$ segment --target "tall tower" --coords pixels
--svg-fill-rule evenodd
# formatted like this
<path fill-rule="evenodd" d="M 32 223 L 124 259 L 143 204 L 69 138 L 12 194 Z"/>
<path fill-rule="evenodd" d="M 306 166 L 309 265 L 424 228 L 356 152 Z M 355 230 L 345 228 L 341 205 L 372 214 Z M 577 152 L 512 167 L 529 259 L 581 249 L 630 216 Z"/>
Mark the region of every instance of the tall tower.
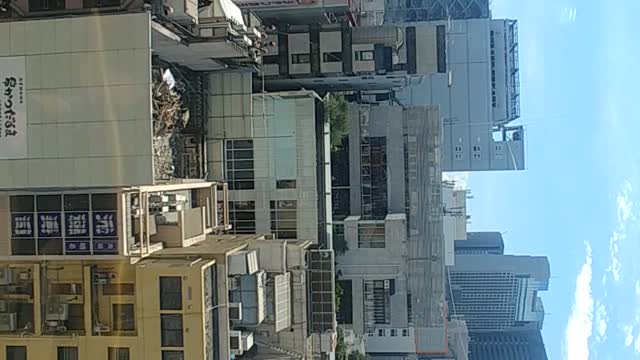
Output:
<path fill-rule="evenodd" d="M 497 332 L 479 333 L 474 333 L 470 334 L 469 355 L 469 360 L 508 360 L 512 359 L 525 360 L 546 360 L 548 359 L 540 330 L 536 329 L 527 329 L 525 330 L 517 330 Z"/>
<path fill-rule="evenodd" d="M 499 331 L 525 327 L 534 328 L 541 328 L 544 316 L 544 307 L 537 293 L 548 289 L 550 270 L 548 259 L 544 257 L 501 255 L 456 255 L 455 264 L 450 271 L 450 303 L 453 309 L 452 315 L 463 316 L 466 322 L 470 332 L 489 331 Z"/>

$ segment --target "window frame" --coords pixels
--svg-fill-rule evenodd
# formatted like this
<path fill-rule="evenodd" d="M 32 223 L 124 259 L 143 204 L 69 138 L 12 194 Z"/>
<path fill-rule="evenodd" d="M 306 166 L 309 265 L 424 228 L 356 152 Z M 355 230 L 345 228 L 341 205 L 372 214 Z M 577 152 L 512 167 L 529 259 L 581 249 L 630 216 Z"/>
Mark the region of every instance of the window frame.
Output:
<path fill-rule="evenodd" d="M 182 297 L 183 293 L 183 285 L 181 276 L 159 276 L 158 280 L 160 303 L 160 311 L 164 311 L 166 310 L 173 311 L 177 311 L 182 310 L 183 306 L 183 301 Z M 178 281 L 178 289 L 169 289 L 172 287 L 176 287 L 176 283 L 168 288 L 164 288 L 167 284 L 164 282 L 169 280 Z M 180 301 L 176 301 L 177 305 L 173 305 L 171 302 L 167 302 L 169 296 L 174 296 Z"/>
<path fill-rule="evenodd" d="M 164 314 L 160 314 L 160 323 L 161 343 L 161 347 L 184 347 L 184 326 L 183 315 L 179 313 L 166 313 Z M 166 327 L 170 324 L 174 326 L 171 327 Z"/>

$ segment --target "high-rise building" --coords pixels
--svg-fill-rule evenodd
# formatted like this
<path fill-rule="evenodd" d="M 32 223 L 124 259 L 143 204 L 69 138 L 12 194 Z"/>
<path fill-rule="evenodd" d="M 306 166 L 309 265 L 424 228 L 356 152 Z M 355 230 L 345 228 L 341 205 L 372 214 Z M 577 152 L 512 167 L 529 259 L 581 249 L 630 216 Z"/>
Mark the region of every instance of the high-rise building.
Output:
<path fill-rule="evenodd" d="M 491 17 L 490 4 L 490 0 L 413 0 L 409 1 L 397 0 L 389 0 L 385 10 L 385 22 L 390 23 L 399 23 L 408 22 L 448 20 L 487 18 Z"/>
<path fill-rule="evenodd" d="M 468 232 L 466 241 L 457 239 L 455 242 L 455 254 L 460 255 L 504 255 L 504 241 L 500 232 Z"/>
<path fill-rule="evenodd" d="M 548 259 L 544 257 L 501 255 L 456 255 L 455 265 L 449 269 L 449 282 L 450 286 L 449 295 L 452 315 L 464 317 L 470 332 L 487 331 L 497 331 L 530 326 L 536 328 L 541 328 L 544 320 L 544 308 L 538 292 L 548 290 L 550 271 Z"/>
<path fill-rule="evenodd" d="M 471 333 L 469 345 L 469 360 L 548 360 L 544 343 L 539 329 L 525 329 L 519 330 L 515 329 L 506 331 L 494 332 Z"/>

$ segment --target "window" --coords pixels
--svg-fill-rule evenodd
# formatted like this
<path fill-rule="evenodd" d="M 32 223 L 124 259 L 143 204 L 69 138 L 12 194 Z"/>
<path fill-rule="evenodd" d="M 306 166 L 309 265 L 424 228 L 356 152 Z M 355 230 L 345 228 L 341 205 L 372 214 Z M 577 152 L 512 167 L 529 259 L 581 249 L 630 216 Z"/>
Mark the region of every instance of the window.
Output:
<path fill-rule="evenodd" d="M 182 280 L 180 276 L 164 277 L 161 276 L 159 280 L 160 298 L 160 310 L 182 310 Z"/>
<path fill-rule="evenodd" d="M 230 190 L 247 190 L 254 189 L 254 159 L 253 140 L 230 140 L 226 142 L 226 172 Z"/>
<path fill-rule="evenodd" d="M 359 223 L 358 226 L 358 248 L 385 248 L 385 227 L 384 223 Z"/>
<path fill-rule="evenodd" d="M 364 51 L 356 51 L 354 54 L 355 61 L 373 61 L 374 59 L 374 51 L 372 50 L 368 50 Z"/>
<path fill-rule="evenodd" d="M 384 337 L 385 335 L 385 330 L 383 329 L 378 329 L 378 336 L 380 337 Z"/>
<path fill-rule="evenodd" d="M 479 153 L 475 153 L 474 152 L 473 157 L 476 160 L 480 160 L 481 158 L 481 154 Z"/>
<path fill-rule="evenodd" d="M 297 200 L 278 200 L 276 201 L 270 201 L 271 217 L 271 230 L 277 239 L 293 239 L 297 238 Z"/>
<path fill-rule="evenodd" d="M 183 347 L 183 323 L 181 314 L 161 314 L 161 347 Z"/>
<path fill-rule="evenodd" d="M 275 65 L 279 64 L 279 56 L 277 55 L 268 55 L 262 57 L 262 61 L 263 65 L 268 65 L 270 64 L 272 65 L 276 64 Z"/>
<path fill-rule="evenodd" d="M 495 36 L 494 31 L 490 31 L 490 39 L 491 59 L 490 57 L 491 65 L 491 76 L 492 98 L 492 107 L 497 107 L 496 84 L 496 65 L 495 42 Z"/>
<path fill-rule="evenodd" d="M 84 8 L 106 7 L 117 6 L 121 5 L 120 4 L 120 0 L 84 0 Z"/>
<path fill-rule="evenodd" d="M 6 346 L 6 359 L 17 360 L 27 360 L 27 347 L 25 346 Z"/>
<path fill-rule="evenodd" d="M 402 329 L 402 335 L 403 337 L 407 337 L 409 336 L 409 332 L 408 329 Z"/>
<path fill-rule="evenodd" d="M 232 232 L 235 234 L 252 234 L 256 233 L 256 226 L 255 203 L 254 201 L 234 201 L 229 203 L 229 215 L 232 226 Z"/>
<path fill-rule="evenodd" d="M 59 347 L 61 346 L 57 347 L 57 360 L 77 360 L 79 359 L 78 354 L 78 348 L 76 347 Z"/>
<path fill-rule="evenodd" d="M 397 329 L 391 329 L 390 332 L 390 336 L 392 337 L 396 337 L 397 335 Z"/>
<path fill-rule="evenodd" d="M 276 188 L 279 189 L 295 189 L 297 186 L 297 181 L 295 180 L 276 180 Z"/>
<path fill-rule="evenodd" d="M 183 351 L 169 350 L 163 350 L 162 353 L 162 360 L 184 360 L 184 355 Z"/>
<path fill-rule="evenodd" d="M 495 145 L 495 150 L 498 151 L 502 151 L 502 145 Z"/>
<path fill-rule="evenodd" d="M 130 360 L 130 355 L 129 348 L 117 347 L 109 347 L 108 350 L 108 360 Z"/>
<path fill-rule="evenodd" d="M 463 155 L 460 153 L 456 153 L 455 156 L 455 160 L 459 160 L 458 161 L 463 159 Z"/>
<path fill-rule="evenodd" d="M 306 64 L 310 63 L 310 54 L 292 54 L 291 56 L 291 60 L 292 64 Z"/>
<path fill-rule="evenodd" d="M 135 331 L 135 315 L 134 304 L 113 304 L 112 308 L 113 310 L 113 329 L 116 331 Z"/>
<path fill-rule="evenodd" d="M 323 53 L 323 62 L 341 62 L 343 61 L 342 52 L 327 52 Z"/>
<path fill-rule="evenodd" d="M 462 152 L 462 146 L 455 146 L 455 152 Z"/>
<path fill-rule="evenodd" d="M 436 41 L 437 63 L 437 73 L 447 73 L 446 67 L 447 69 L 446 58 L 446 40 L 445 25 L 437 25 L 436 28 Z"/>
<path fill-rule="evenodd" d="M 29 11 L 42 11 L 61 10 L 65 10 L 65 0 L 29 0 Z"/>

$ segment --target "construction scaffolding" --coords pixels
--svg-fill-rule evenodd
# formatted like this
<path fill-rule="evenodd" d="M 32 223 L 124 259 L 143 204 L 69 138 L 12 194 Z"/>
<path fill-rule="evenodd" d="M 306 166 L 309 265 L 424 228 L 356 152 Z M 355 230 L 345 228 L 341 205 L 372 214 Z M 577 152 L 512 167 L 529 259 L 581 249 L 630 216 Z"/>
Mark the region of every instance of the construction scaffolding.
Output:
<path fill-rule="evenodd" d="M 429 21 L 488 18 L 491 16 L 489 0 L 388 0 L 385 12 L 385 22 L 397 24 L 407 22 Z"/>

